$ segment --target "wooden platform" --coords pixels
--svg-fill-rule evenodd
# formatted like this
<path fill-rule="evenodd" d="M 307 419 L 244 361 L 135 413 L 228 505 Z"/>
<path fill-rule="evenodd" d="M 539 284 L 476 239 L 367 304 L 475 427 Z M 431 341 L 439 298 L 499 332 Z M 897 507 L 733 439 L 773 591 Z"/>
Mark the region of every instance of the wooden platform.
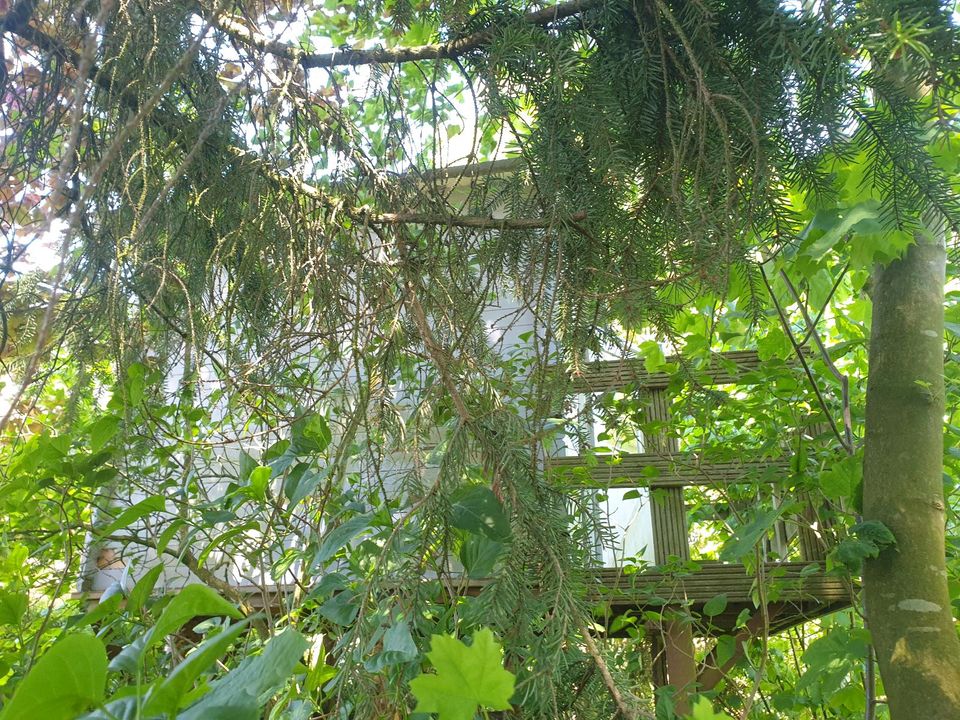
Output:
<path fill-rule="evenodd" d="M 599 606 L 595 622 L 606 627 L 623 624 L 613 622 L 627 613 L 636 616 L 643 623 L 647 612 L 658 613 L 668 609 L 693 616 L 697 634 L 712 635 L 734 631 L 744 609 L 751 615 L 758 614 L 758 580 L 747 573 L 742 565 L 705 562 L 692 572 L 666 574 L 655 570 L 636 571 L 632 568 L 607 568 L 597 571 L 594 586 L 588 589 L 588 601 Z M 851 588 L 839 577 L 826 575 L 820 567 L 800 562 L 768 563 L 764 569 L 770 631 L 777 632 L 850 605 Z M 242 585 L 235 588 L 252 610 L 281 611 L 285 597 L 294 592 L 294 587 L 289 585 L 262 588 L 251 585 Z M 454 576 L 444 582 L 455 592 L 477 596 L 491 581 L 480 579 L 471 580 Z M 720 595 L 725 596 L 726 608 L 712 616 L 704 615 L 704 604 Z M 99 600 L 100 592 L 74 593 L 73 599 L 85 599 L 93 603 Z"/>
<path fill-rule="evenodd" d="M 588 589 L 588 600 L 598 605 L 597 623 L 607 627 L 623 624 L 613 622 L 625 613 L 638 616 L 642 625 L 648 612 L 659 613 L 669 609 L 694 618 L 697 634 L 710 635 L 733 632 L 745 610 L 750 616 L 760 613 L 758 578 L 747 574 L 743 565 L 704 562 L 693 572 L 667 574 L 654 570 L 633 571 L 621 568 L 606 568 L 597 572 L 594 588 Z M 822 567 L 802 562 L 767 563 L 765 570 L 764 590 L 767 601 L 770 631 L 777 632 L 849 606 L 852 588 L 842 578 L 825 574 Z M 475 596 L 489 584 L 488 580 L 469 580 L 453 589 Z M 704 614 L 705 603 L 721 595 L 725 597 L 726 607 L 712 617 Z"/>

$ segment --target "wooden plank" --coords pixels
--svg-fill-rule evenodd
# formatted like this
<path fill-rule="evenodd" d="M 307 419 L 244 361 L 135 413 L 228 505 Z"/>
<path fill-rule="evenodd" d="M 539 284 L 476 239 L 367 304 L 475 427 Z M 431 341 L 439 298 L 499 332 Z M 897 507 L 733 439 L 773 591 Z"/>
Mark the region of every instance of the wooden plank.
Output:
<path fill-rule="evenodd" d="M 782 474 L 789 470 L 789 458 L 765 460 L 735 460 L 707 463 L 695 454 L 679 454 L 675 456 L 663 456 L 650 453 L 624 453 L 606 461 L 603 455 L 550 458 L 546 464 L 547 470 L 556 473 L 558 478 L 568 478 L 574 487 L 579 484 L 577 478 L 611 488 L 708 486 L 758 481 L 769 482 L 782 478 Z"/>
<path fill-rule="evenodd" d="M 673 487 L 662 489 L 651 495 L 651 513 L 653 533 L 654 556 L 656 564 L 666 564 L 673 558 L 688 560 L 690 556 L 688 533 L 686 523 L 686 515 L 682 488 Z"/>
<path fill-rule="evenodd" d="M 620 569 L 603 569 L 597 573 L 597 584 L 605 590 L 599 594 L 611 599 L 620 594 L 639 600 L 642 596 L 649 605 L 651 598 L 671 602 L 679 600 L 697 603 L 705 602 L 720 593 L 726 593 L 730 602 L 751 602 L 756 576 L 747 574 L 741 564 L 699 563 L 700 569 L 688 574 L 669 575 L 655 571 L 643 571 L 629 575 Z M 826 575 L 820 568 L 811 572 L 809 562 L 785 562 L 781 563 L 768 563 L 765 567 L 766 582 L 780 585 L 779 600 L 798 600 L 806 597 L 833 602 L 849 598 L 849 589 L 841 578 Z"/>
<path fill-rule="evenodd" d="M 658 488 L 650 497 L 654 556 L 656 564 L 665 564 L 673 558 L 688 560 L 690 556 L 683 485 Z M 670 419 L 670 399 L 665 390 L 651 390 L 647 412 L 649 419 L 654 422 L 659 421 L 665 425 Z M 663 430 L 653 435 L 643 437 L 644 450 L 656 455 L 675 454 L 678 448 L 678 440 Z"/>
<path fill-rule="evenodd" d="M 574 392 L 603 392 L 621 390 L 630 385 L 637 389 L 658 390 L 665 389 L 673 378 L 672 374 L 662 372 L 652 373 L 646 371 L 643 359 L 627 358 L 620 360 L 592 362 L 584 365 L 580 373 L 571 378 Z M 670 357 L 666 360 L 690 371 L 691 377 L 704 384 L 722 384 L 742 381 L 744 375 L 760 367 L 761 361 L 755 350 L 719 352 L 708 365 L 697 367 L 692 365 L 690 360 L 677 356 Z"/>

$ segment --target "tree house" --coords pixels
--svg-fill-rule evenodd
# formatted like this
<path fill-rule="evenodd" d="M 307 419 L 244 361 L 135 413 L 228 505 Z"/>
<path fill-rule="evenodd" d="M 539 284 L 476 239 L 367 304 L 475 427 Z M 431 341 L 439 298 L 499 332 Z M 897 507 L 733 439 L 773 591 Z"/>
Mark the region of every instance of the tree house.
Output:
<path fill-rule="evenodd" d="M 725 562 L 718 559 L 691 559 L 690 524 L 684 495 L 693 488 L 729 489 L 738 485 L 757 487 L 765 483 L 789 488 L 792 469 L 788 448 L 781 457 L 711 461 L 710 455 L 684 450 L 671 430 L 673 374 L 646 371 L 643 359 L 592 362 L 570 381 L 572 394 L 630 393 L 643 399 L 648 423 L 657 429 L 646 437 L 641 452 L 604 456 L 580 455 L 549 458 L 545 470 L 574 487 L 586 478 L 595 487 L 640 491 L 648 501 L 654 563 L 645 567 L 608 567 L 597 571 L 594 599 L 603 606 L 602 620 L 612 635 L 623 634 L 625 614 L 646 621 L 654 647 L 655 678 L 681 688 L 712 686 L 719 678 L 718 667 L 695 669 L 693 636 L 733 635 L 738 647 L 751 635 L 775 633 L 850 605 L 852 588 L 843 578 L 825 573 L 826 547 L 816 525 L 816 511 L 800 489 L 795 496 L 780 498 L 796 512 L 777 513 L 769 529 L 762 526 L 752 534 L 757 546 L 745 562 Z M 729 384 L 747 390 L 761 381 L 760 359 L 756 351 L 736 351 L 715 355 L 709 365 L 689 369 L 691 380 L 706 388 Z M 659 613 L 662 622 L 649 621 Z"/>

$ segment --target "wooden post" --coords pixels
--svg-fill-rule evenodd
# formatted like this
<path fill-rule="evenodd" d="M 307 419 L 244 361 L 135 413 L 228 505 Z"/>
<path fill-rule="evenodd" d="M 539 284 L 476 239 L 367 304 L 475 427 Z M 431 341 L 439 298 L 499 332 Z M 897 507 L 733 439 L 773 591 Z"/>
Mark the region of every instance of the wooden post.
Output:
<path fill-rule="evenodd" d="M 697 667 L 691 622 L 681 619 L 675 619 L 663 623 L 662 630 L 668 684 L 674 688 L 674 707 L 678 715 L 690 714 L 691 709 L 691 694 L 696 691 L 697 675 Z"/>
<path fill-rule="evenodd" d="M 697 670 L 691 622 L 683 618 L 665 620 L 660 626 L 667 683 L 674 688 L 674 704 L 676 712 L 681 715 L 689 714 L 691 708 L 690 697 L 696 688 Z M 655 558 L 657 564 L 664 564 L 672 557 L 678 557 L 684 560 L 689 559 L 689 545 L 683 487 L 657 488 L 651 492 L 651 505 Z M 671 456 L 679 451 L 677 440 L 662 430 L 644 438 L 645 452 Z M 648 420 L 665 423 L 670 419 L 669 397 L 664 389 L 655 389 L 650 394 Z M 676 615 L 667 608 L 666 615 Z"/>
<path fill-rule="evenodd" d="M 672 555 L 684 560 L 689 559 L 689 548 L 684 497 L 684 488 L 679 487 L 652 489 L 650 498 L 653 532 L 655 561 L 658 565 L 666 563 Z M 671 456 L 679 451 L 677 441 L 662 430 L 644 438 L 644 452 L 666 456 Z M 650 421 L 665 423 L 670 419 L 669 397 L 664 389 L 651 390 L 647 416 Z"/>

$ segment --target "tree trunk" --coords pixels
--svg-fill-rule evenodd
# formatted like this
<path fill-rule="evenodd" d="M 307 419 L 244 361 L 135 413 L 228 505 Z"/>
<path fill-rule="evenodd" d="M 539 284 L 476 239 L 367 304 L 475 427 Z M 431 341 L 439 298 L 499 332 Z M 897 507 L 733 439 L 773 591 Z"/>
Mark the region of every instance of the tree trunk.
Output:
<path fill-rule="evenodd" d="M 942 475 L 944 396 L 943 361 L 943 289 L 945 277 L 945 252 L 942 243 L 920 240 L 902 258 L 877 272 L 873 294 L 873 317 L 869 352 L 864 469 L 864 519 L 884 522 L 898 542 L 864 565 L 865 606 L 892 720 L 958 720 L 960 716 L 960 643 L 952 615 L 945 566 L 945 520 Z"/>

